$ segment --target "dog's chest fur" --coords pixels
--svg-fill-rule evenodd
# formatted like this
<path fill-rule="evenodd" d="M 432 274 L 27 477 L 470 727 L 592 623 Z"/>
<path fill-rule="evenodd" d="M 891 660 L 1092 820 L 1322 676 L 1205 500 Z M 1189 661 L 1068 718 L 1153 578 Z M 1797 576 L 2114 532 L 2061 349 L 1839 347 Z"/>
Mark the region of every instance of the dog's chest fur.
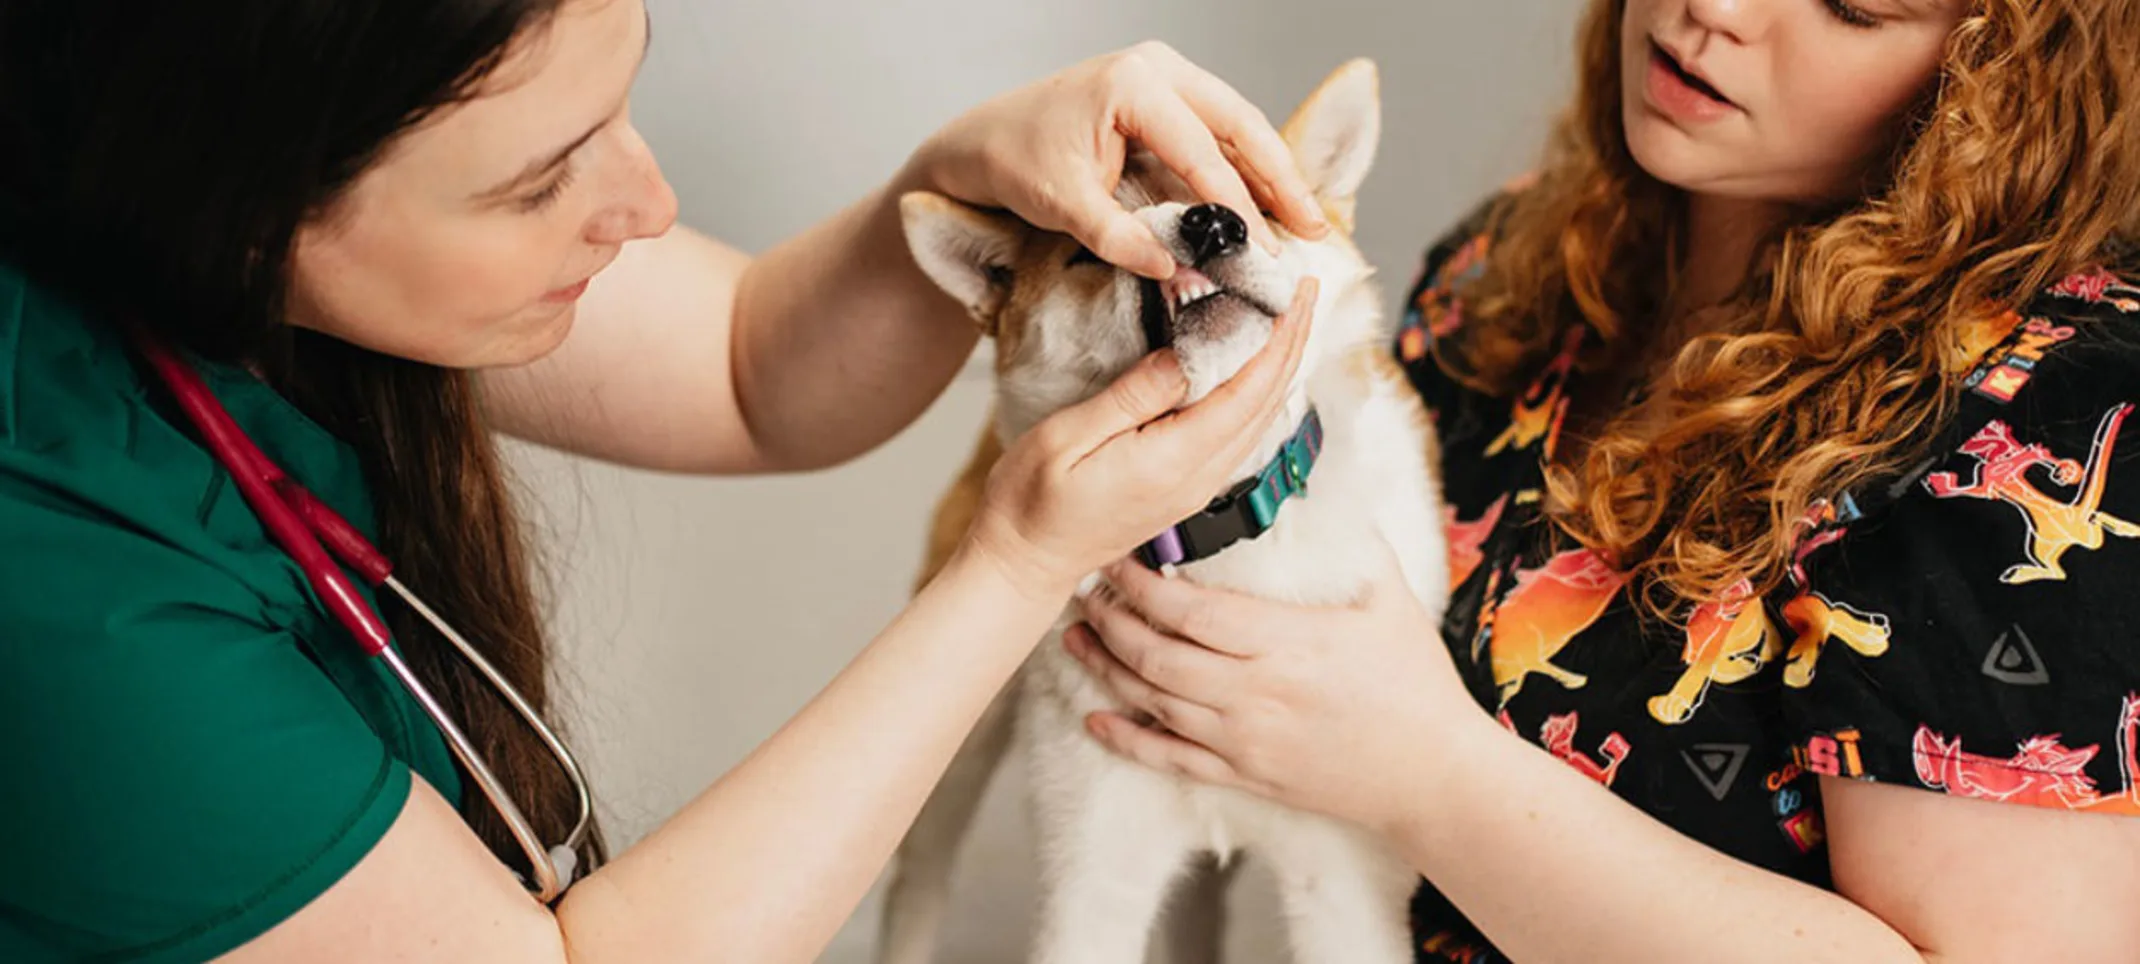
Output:
<path fill-rule="evenodd" d="M 1447 561 L 1442 536 L 1440 503 L 1428 470 L 1434 444 L 1420 401 L 1393 366 L 1384 363 L 1377 345 L 1368 345 L 1331 359 L 1305 381 L 1305 398 L 1318 408 L 1324 423 L 1325 443 L 1303 493 L 1285 504 L 1272 528 L 1260 537 L 1179 569 L 1173 576 L 1250 595 L 1306 605 L 1340 605 L 1357 599 L 1380 548 L 1372 541 L 1379 535 L 1396 552 L 1410 586 L 1437 623 L 1446 593 Z M 1165 777 L 1101 752 L 1079 724 L 1087 712 L 1117 708 L 1083 668 L 1059 648 L 1060 633 L 1077 618 L 1072 606 L 1025 667 L 1020 730 L 1041 780 L 1158 781 L 1172 783 L 1167 794 L 1183 807 L 1176 815 L 1209 835 L 1195 844 L 1222 854 L 1280 832 L 1296 815 L 1260 798 Z M 1034 802 L 1045 811 L 1051 804 L 1044 786 Z M 1287 432 L 1305 406 L 1287 412 Z"/>

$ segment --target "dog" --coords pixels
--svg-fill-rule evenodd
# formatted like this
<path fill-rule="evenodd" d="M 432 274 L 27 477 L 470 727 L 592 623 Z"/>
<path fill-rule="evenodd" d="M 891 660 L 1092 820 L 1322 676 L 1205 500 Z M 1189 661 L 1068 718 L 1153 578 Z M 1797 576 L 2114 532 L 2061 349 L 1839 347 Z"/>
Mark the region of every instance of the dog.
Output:
<path fill-rule="evenodd" d="M 1381 537 L 1397 552 L 1406 583 L 1438 622 L 1449 578 L 1431 422 L 1391 355 L 1375 274 L 1351 238 L 1357 193 L 1372 164 L 1382 126 L 1378 74 L 1373 62 L 1356 59 L 1331 74 L 1283 126 L 1284 138 L 1335 229 L 1322 240 L 1303 240 L 1275 226 L 1283 251 L 1275 256 L 1250 241 L 1240 212 L 1197 201 L 1185 184 L 1145 153 L 1130 156 L 1117 196 L 1173 252 L 1181 268 L 1167 284 L 1150 282 L 1101 262 L 1069 238 L 926 192 L 901 198 L 903 226 L 917 265 L 969 312 L 996 349 L 993 418 L 964 472 L 936 507 L 921 584 L 934 574 L 971 521 L 989 469 L 1008 444 L 1051 413 L 1090 397 L 1164 340 L 1178 354 L 1192 403 L 1236 373 L 1264 345 L 1300 278 L 1321 282 L 1311 333 L 1282 415 L 1238 479 L 1305 488 L 1282 500 L 1267 531 L 1243 533 L 1190 528 L 1149 543 L 1139 554 L 1172 577 L 1300 604 L 1333 604 L 1358 599 Z M 1406 908 L 1418 876 L 1359 828 L 1232 790 L 1175 778 L 1111 755 L 1080 726 L 1086 713 L 1115 706 L 1084 670 L 1054 643 L 1075 618 L 1072 606 L 980 720 L 899 847 L 881 920 L 878 964 L 926 964 L 947 908 L 955 852 L 1000 756 L 1015 747 L 1030 761 L 1029 802 L 1040 841 L 1041 895 L 1030 960 L 1039 964 L 1136 964 L 1143 961 L 1170 889 L 1189 875 L 1197 913 L 1175 915 L 1167 923 L 1176 961 L 1216 960 L 1218 895 L 1234 859 L 1245 852 L 1274 870 L 1296 959 L 1313 964 L 1399 964 L 1413 960 Z M 1305 472 L 1281 468 L 1281 452 L 1313 457 Z"/>

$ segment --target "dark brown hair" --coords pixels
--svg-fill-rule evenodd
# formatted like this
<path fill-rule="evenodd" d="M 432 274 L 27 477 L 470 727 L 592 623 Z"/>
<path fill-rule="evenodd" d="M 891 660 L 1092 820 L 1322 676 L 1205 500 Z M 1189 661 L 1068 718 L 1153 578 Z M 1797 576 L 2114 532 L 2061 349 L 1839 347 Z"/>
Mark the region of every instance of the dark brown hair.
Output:
<path fill-rule="evenodd" d="M 546 27 L 562 0 L 226 0 L 208 4 L 8 0 L 0 15 L 0 256 L 106 311 L 131 315 L 206 358 L 251 365 L 300 408 L 359 452 L 375 505 L 381 547 L 397 562 L 397 574 L 453 623 L 539 708 L 549 708 L 544 626 L 531 585 L 531 562 L 493 437 L 484 424 L 469 374 L 387 357 L 284 323 L 292 244 L 302 224 L 321 216 L 405 132 L 475 92 L 521 38 Z M 380 605 L 410 663 L 485 752 L 547 842 L 561 842 L 576 811 L 567 783 L 537 739 L 431 629 L 393 598 Z M 516 868 L 525 862 L 493 811 L 471 792 L 466 810 L 480 837 Z"/>

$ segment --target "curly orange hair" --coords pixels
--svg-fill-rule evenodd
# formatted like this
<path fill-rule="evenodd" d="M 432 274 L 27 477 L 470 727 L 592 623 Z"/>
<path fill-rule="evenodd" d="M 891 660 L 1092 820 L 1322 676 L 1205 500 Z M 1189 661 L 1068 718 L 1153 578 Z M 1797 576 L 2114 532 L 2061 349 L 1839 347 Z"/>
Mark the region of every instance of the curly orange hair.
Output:
<path fill-rule="evenodd" d="M 1647 428 L 1637 429 L 1633 411 L 1606 414 L 1581 434 L 1580 454 L 1548 466 L 1548 512 L 1559 528 L 1636 577 L 1651 611 L 1664 614 L 1668 600 L 1708 601 L 1741 588 L 1766 593 L 1785 579 L 1796 524 L 1817 501 L 1908 470 L 1956 405 L 1970 330 L 2065 276 L 2091 266 L 2128 267 L 2140 236 L 2140 0 L 1981 0 L 1951 37 L 1938 83 L 1897 133 L 1895 149 L 1864 196 L 1828 210 L 1808 211 L 1775 233 L 1742 288 L 1684 346 L 1661 345 L 1657 329 L 1677 252 L 1685 199 L 1641 170 L 1622 129 L 1619 25 L 1626 0 L 1596 0 L 1578 33 L 1579 87 L 1575 105 L 1557 125 L 1535 182 L 1497 205 L 1486 271 L 1463 291 L 1469 323 L 1435 347 L 1443 366 L 1475 387 L 1502 395 L 1526 385 L 1575 325 L 1593 331 L 1583 370 L 1623 370 L 1651 351 L 1664 351 L 1664 366 L 1648 388 Z"/>

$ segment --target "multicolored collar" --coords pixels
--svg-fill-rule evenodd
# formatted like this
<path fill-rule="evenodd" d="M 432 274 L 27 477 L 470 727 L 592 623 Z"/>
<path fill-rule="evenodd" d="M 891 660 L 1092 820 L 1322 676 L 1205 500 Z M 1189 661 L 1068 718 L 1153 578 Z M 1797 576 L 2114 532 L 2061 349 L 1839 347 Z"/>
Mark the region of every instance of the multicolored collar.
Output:
<path fill-rule="evenodd" d="M 1195 516 L 1174 526 L 1140 547 L 1136 554 L 1141 562 L 1155 570 L 1167 565 L 1179 565 L 1212 557 L 1237 543 L 1257 538 L 1273 526 L 1284 502 L 1303 492 L 1322 447 L 1323 431 L 1319 413 L 1311 406 L 1298 427 L 1259 473 L 1241 481 Z"/>

